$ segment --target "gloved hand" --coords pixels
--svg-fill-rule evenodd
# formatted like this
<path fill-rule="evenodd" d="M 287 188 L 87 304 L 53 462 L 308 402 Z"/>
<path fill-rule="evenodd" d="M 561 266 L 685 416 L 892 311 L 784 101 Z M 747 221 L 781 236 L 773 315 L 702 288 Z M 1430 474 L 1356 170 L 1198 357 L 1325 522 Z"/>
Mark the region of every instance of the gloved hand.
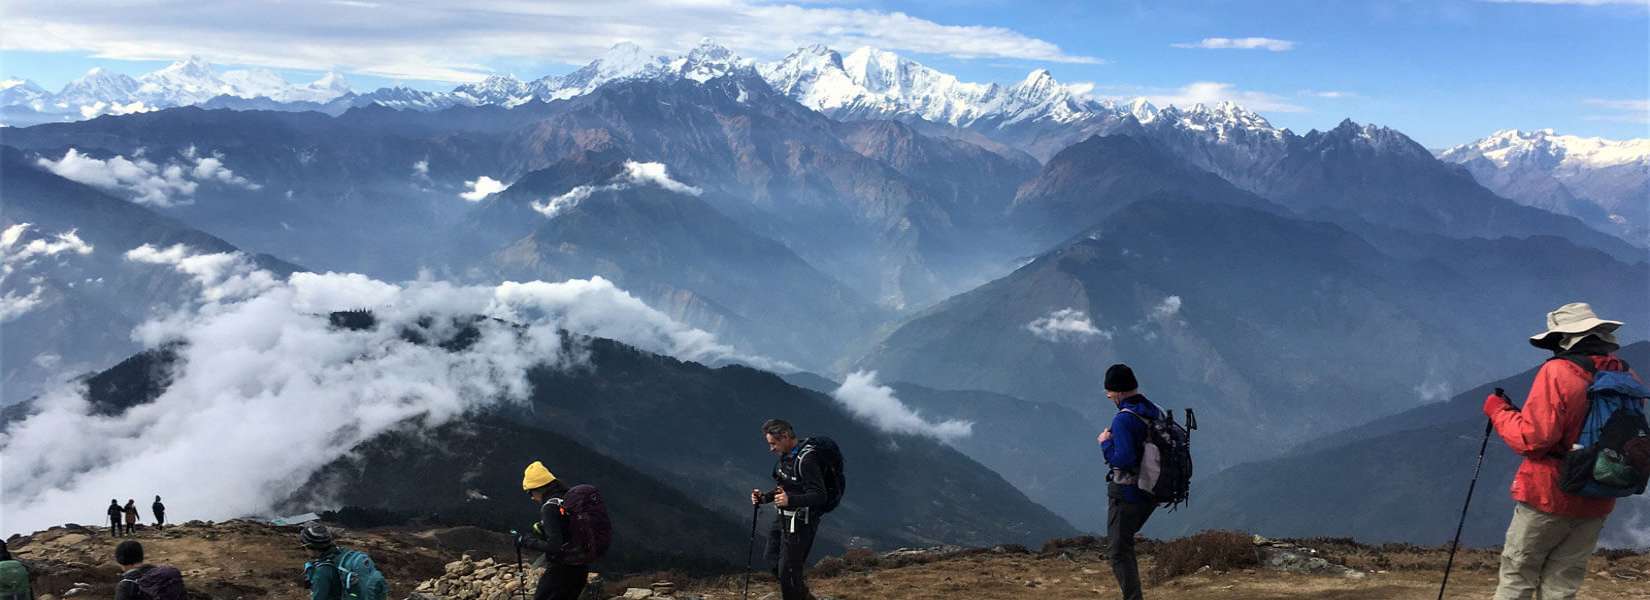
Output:
<path fill-rule="evenodd" d="M 1503 395 L 1498 393 L 1491 393 L 1487 397 L 1483 405 L 1483 411 L 1486 416 L 1492 416 L 1504 410 L 1512 410 L 1509 400 Z"/>

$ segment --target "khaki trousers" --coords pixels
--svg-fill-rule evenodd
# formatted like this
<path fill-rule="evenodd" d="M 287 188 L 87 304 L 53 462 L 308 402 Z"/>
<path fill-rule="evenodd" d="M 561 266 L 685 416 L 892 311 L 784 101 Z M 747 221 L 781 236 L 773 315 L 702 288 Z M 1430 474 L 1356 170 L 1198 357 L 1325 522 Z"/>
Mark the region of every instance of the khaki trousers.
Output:
<path fill-rule="evenodd" d="M 1606 518 L 1585 519 L 1546 514 L 1523 503 L 1517 503 L 1505 540 L 1495 600 L 1574 600 L 1587 572 L 1587 562 L 1593 551 Z"/>

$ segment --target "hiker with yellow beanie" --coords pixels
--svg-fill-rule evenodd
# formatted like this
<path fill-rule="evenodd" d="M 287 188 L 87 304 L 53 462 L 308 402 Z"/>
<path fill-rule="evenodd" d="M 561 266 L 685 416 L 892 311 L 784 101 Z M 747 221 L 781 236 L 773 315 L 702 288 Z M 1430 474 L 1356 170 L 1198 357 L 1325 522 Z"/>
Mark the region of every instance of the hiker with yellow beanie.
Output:
<path fill-rule="evenodd" d="M 534 600 L 576 600 L 583 591 L 591 565 L 603 557 L 611 542 L 611 526 L 600 491 L 592 485 L 568 486 L 560 480 L 540 461 L 533 461 L 524 471 L 522 487 L 540 508 L 540 519 L 531 527 L 531 532 L 516 534 L 516 549 L 527 548 L 543 552 L 546 569 L 537 582 Z"/>

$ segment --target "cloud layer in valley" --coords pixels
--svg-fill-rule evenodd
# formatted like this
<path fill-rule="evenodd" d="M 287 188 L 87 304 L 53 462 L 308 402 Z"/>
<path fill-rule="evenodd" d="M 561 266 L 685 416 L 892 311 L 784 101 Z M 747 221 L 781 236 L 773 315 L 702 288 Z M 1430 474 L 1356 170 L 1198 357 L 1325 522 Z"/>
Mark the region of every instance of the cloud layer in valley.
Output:
<path fill-rule="evenodd" d="M 0 432 L 0 505 L 12 530 L 32 530 L 83 519 L 86 507 L 108 497 L 108 490 L 152 490 L 192 509 L 198 517 L 217 519 L 264 513 L 321 466 L 340 458 L 361 441 L 397 428 L 432 426 L 498 402 L 520 402 L 529 396 L 528 368 L 578 364 L 579 347 L 564 347 L 559 329 L 612 338 L 655 352 L 707 363 L 735 361 L 772 369 L 785 366 L 742 355 L 705 332 L 676 322 L 603 279 L 465 286 L 433 281 L 390 283 L 355 274 L 297 273 L 282 281 L 256 268 L 246 256 L 233 253 L 198 253 L 185 246 L 142 246 L 123 253 L 134 268 L 165 269 L 188 275 L 200 289 L 196 301 L 141 325 L 133 334 L 146 348 L 175 347 L 178 355 L 168 389 L 153 401 L 113 416 L 99 415 L 75 386 L 56 387 L 35 401 L 35 413 Z M 416 329 L 427 339 L 443 339 L 470 323 L 481 333 L 473 345 L 459 352 L 409 341 L 401 332 Z M 331 326 L 329 312 L 370 308 L 379 325 L 358 331 Z M 221 443 L 229 433 L 237 443 Z"/>
<path fill-rule="evenodd" d="M 1111 339 L 1115 332 L 1096 328 L 1087 314 L 1083 311 L 1069 307 L 1056 310 L 1027 324 L 1025 328 L 1037 337 L 1050 342 L 1077 341 L 1095 337 Z"/>

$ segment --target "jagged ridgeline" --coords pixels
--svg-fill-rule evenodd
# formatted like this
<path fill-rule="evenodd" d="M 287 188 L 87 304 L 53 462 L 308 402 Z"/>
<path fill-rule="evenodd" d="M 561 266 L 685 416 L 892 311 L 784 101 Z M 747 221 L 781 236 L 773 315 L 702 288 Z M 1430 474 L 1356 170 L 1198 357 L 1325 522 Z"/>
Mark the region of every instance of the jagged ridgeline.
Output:
<path fill-rule="evenodd" d="M 1031 501 L 1001 477 L 936 439 L 879 432 L 850 417 L 825 394 L 794 387 L 775 375 L 743 366 L 710 367 L 642 351 L 615 341 L 562 332 L 563 346 L 587 358 L 576 366 L 532 368 L 530 400 L 522 404 L 504 403 L 431 428 L 415 420 L 354 448 L 350 456 L 331 463 L 285 495 L 277 509 L 295 511 L 353 506 L 433 523 L 475 524 L 498 530 L 523 528 L 537 511 L 519 488 L 522 466 L 541 459 L 566 481 L 593 483 L 603 488 L 617 527 L 613 564 L 648 568 L 731 565 L 743 562 L 749 517 L 748 490 L 769 485 L 771 462 L 757 426 L 766 418 L 781 415 L 801 425 L 801 434 L 829 434 L 843 445 L 852 477 L 852 492 L 830 518 L 820 555 L 836 553 L 850 546 L 891 547 L 959 544 L 1035 543 L 1076 532 L 1067 522 Z M 117 414 L 155 399 L 165 391 L 179 355 L 175 346 L 141 353 L 88 380 L 89 400 L 104 414 Z M 398 332 L 401 339 L 463 354 L 480 336 L 474 316 L 437 324 L 432 316 Z M 388 326 L 368 310 L 325 314 L 334 329 L 363 330 Z"/>

